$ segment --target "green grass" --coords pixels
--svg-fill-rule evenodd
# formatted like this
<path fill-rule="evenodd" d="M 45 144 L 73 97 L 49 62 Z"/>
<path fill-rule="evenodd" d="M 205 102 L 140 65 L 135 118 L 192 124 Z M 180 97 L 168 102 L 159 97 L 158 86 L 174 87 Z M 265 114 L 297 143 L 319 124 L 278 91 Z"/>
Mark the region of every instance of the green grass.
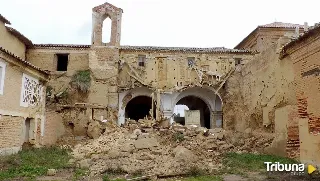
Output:
<path fill-rule="evenodd" d="M 6 180 L 12 178 L 23 177 L 30 178 L 34 178 L 37 176 L 45 175 L 48 169 L 57 169 L 68 168 L 68 161 L 71 157 L 67 154 L 70 151 L 54 147 L 47 148 L 31 148 L 23 150 L 18 153 L 13 155 L 0 157 L 0 180 Z"/>
<path fill-rule="evenodd" d="M 74 176 L 73 181 L 79 180 L 79 178 L 81 178 L 83 176 L 87 175 L 88 170 L 79 168 L 76 168 L 74 171 Z"/>
<path fill-rule="evenodd" d="M 250 171 L 254 171 L 252 172 L 266 170 L 266 166 L 263 162 L 279 162 L 283 164 L 289 164 L 298 163 L 297 161 L 292 159 L 278 156 L 270 155 L 257 154 L 247 153 L 237 154 L 239 153 L 228 153 L 224 155 L 223 164 L 225 168 L 230 167 L 228 168 L 230 169 L 226 170 L 229 174 L 230 173 L 238 174 Z"/>

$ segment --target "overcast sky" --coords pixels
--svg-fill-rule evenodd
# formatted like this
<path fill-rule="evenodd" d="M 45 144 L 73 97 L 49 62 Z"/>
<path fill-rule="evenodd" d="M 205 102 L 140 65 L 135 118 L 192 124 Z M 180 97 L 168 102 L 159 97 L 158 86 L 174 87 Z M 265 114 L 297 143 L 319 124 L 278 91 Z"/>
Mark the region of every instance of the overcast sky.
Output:
<path fill-rule="evenodd" d="M 152 0 L 109 0 L 108 2 L 123 9 L 121 45 L 130 45 L 167 46 L 202 47 L 222 47 L 233 48 L 244 38 L 259 25 L 267 24 L 276 21 L 301 24 L 307 22 L 312 25 L 320 20 L 319 13 L 319 4 L 318 0 L 307 0 L 303 1 L 291 0 L 267 0 L 263 1 L 255 0 Z M 93 7 L 104 3 L 106 0 L 0 0 L 0 13 L 8 19 L 16 29 L 33 41 L 33 43 L 79 44 L 91 44 L 91 11 Z M 105 30 L 107 35 L 111 31 Z M 104 26 L 109 28 L 109 25 Z"/>

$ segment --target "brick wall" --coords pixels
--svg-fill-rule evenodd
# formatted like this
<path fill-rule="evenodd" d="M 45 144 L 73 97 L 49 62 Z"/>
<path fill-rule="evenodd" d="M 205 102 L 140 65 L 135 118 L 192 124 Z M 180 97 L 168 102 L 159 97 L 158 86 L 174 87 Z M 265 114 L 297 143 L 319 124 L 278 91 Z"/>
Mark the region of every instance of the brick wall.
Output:
<path fill-rule="evenodd" d="M 316 163 L 320 164 L 320 159 L 316 155 L 320 152 L 319 146 L 320 142 L 318 140 L 317 136 L 320 132 L 320 108 L 319 104 L 320 100 L 320 63 L 319 59 L 320 55 L 320 40 L 317 38 L 311 37 L 297 45 L 291 50 L 290 57 L 293 63 L 294 71 L 296 95 L 298 110 L 297 119 L 300 121 L 288 128 L 288 141 L 287 150 L 291 157 L 299 155 L 301 161 L 304 161 Z"/>
<path fill-rule="evenodd" d="M 0 155 L 4 152 L 8 151 L 13 148 L 21 147 L 23 130 L 22 124 L 24 123 L 24 118 L 20 117 L 5 116 L 1 116 L 0 114 Z"/>

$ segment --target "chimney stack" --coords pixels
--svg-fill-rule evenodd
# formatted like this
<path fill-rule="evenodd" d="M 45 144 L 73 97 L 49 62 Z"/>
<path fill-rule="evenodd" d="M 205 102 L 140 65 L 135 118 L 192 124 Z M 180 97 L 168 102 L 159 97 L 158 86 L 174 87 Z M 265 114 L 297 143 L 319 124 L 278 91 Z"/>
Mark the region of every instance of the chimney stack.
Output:
<path fill-rule="evenodd" d="M 308 31 L 309 27 L 307 22 L 304 22 L 304 32 Z"/>

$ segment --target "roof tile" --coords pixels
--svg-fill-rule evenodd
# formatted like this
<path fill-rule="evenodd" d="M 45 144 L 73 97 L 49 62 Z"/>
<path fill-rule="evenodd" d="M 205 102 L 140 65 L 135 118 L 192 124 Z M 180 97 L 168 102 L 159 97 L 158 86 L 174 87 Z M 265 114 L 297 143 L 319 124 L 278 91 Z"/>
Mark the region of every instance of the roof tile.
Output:
<path fill-rule="evenodd" d="M 37 70 L 47 75 L 48 75 L 48 72 L 44 70 L 43 70 L 40 68 L 36 66 L 25 60 L 24 60 L 21 58 L 17 56 L 11 52 L 10 52 L 2 47 L 0 47 L 0 51 L 1 51 L 16 59 L 24 64 Z"/>
<path fill-rule="evenodd" d="M 4 22 L 3 23 L 11 25 L 10 21 L 5 18 L 5 17 L 0 14 L 0 21 Z"/>
<path fill-rule="evenodd" d="M 299 24 L 286 23 L 280 22 L 274 22 L 269 24 L 257 26 L 260 28 L 296 28 L 298 26 L 300 28 L 304 28 L 304 26 Z"/>
<path fill-rule="evenodd" d="M 144 51 L 176 51 L 202 53 L 251 53 L 251 51 L 246 50 L 230 49 L 223 47 L 204 48 L 186 47 L 166 47 L 148 46 L 122 46 L 121 45 L 120 50 L 125 50 Z"/>

